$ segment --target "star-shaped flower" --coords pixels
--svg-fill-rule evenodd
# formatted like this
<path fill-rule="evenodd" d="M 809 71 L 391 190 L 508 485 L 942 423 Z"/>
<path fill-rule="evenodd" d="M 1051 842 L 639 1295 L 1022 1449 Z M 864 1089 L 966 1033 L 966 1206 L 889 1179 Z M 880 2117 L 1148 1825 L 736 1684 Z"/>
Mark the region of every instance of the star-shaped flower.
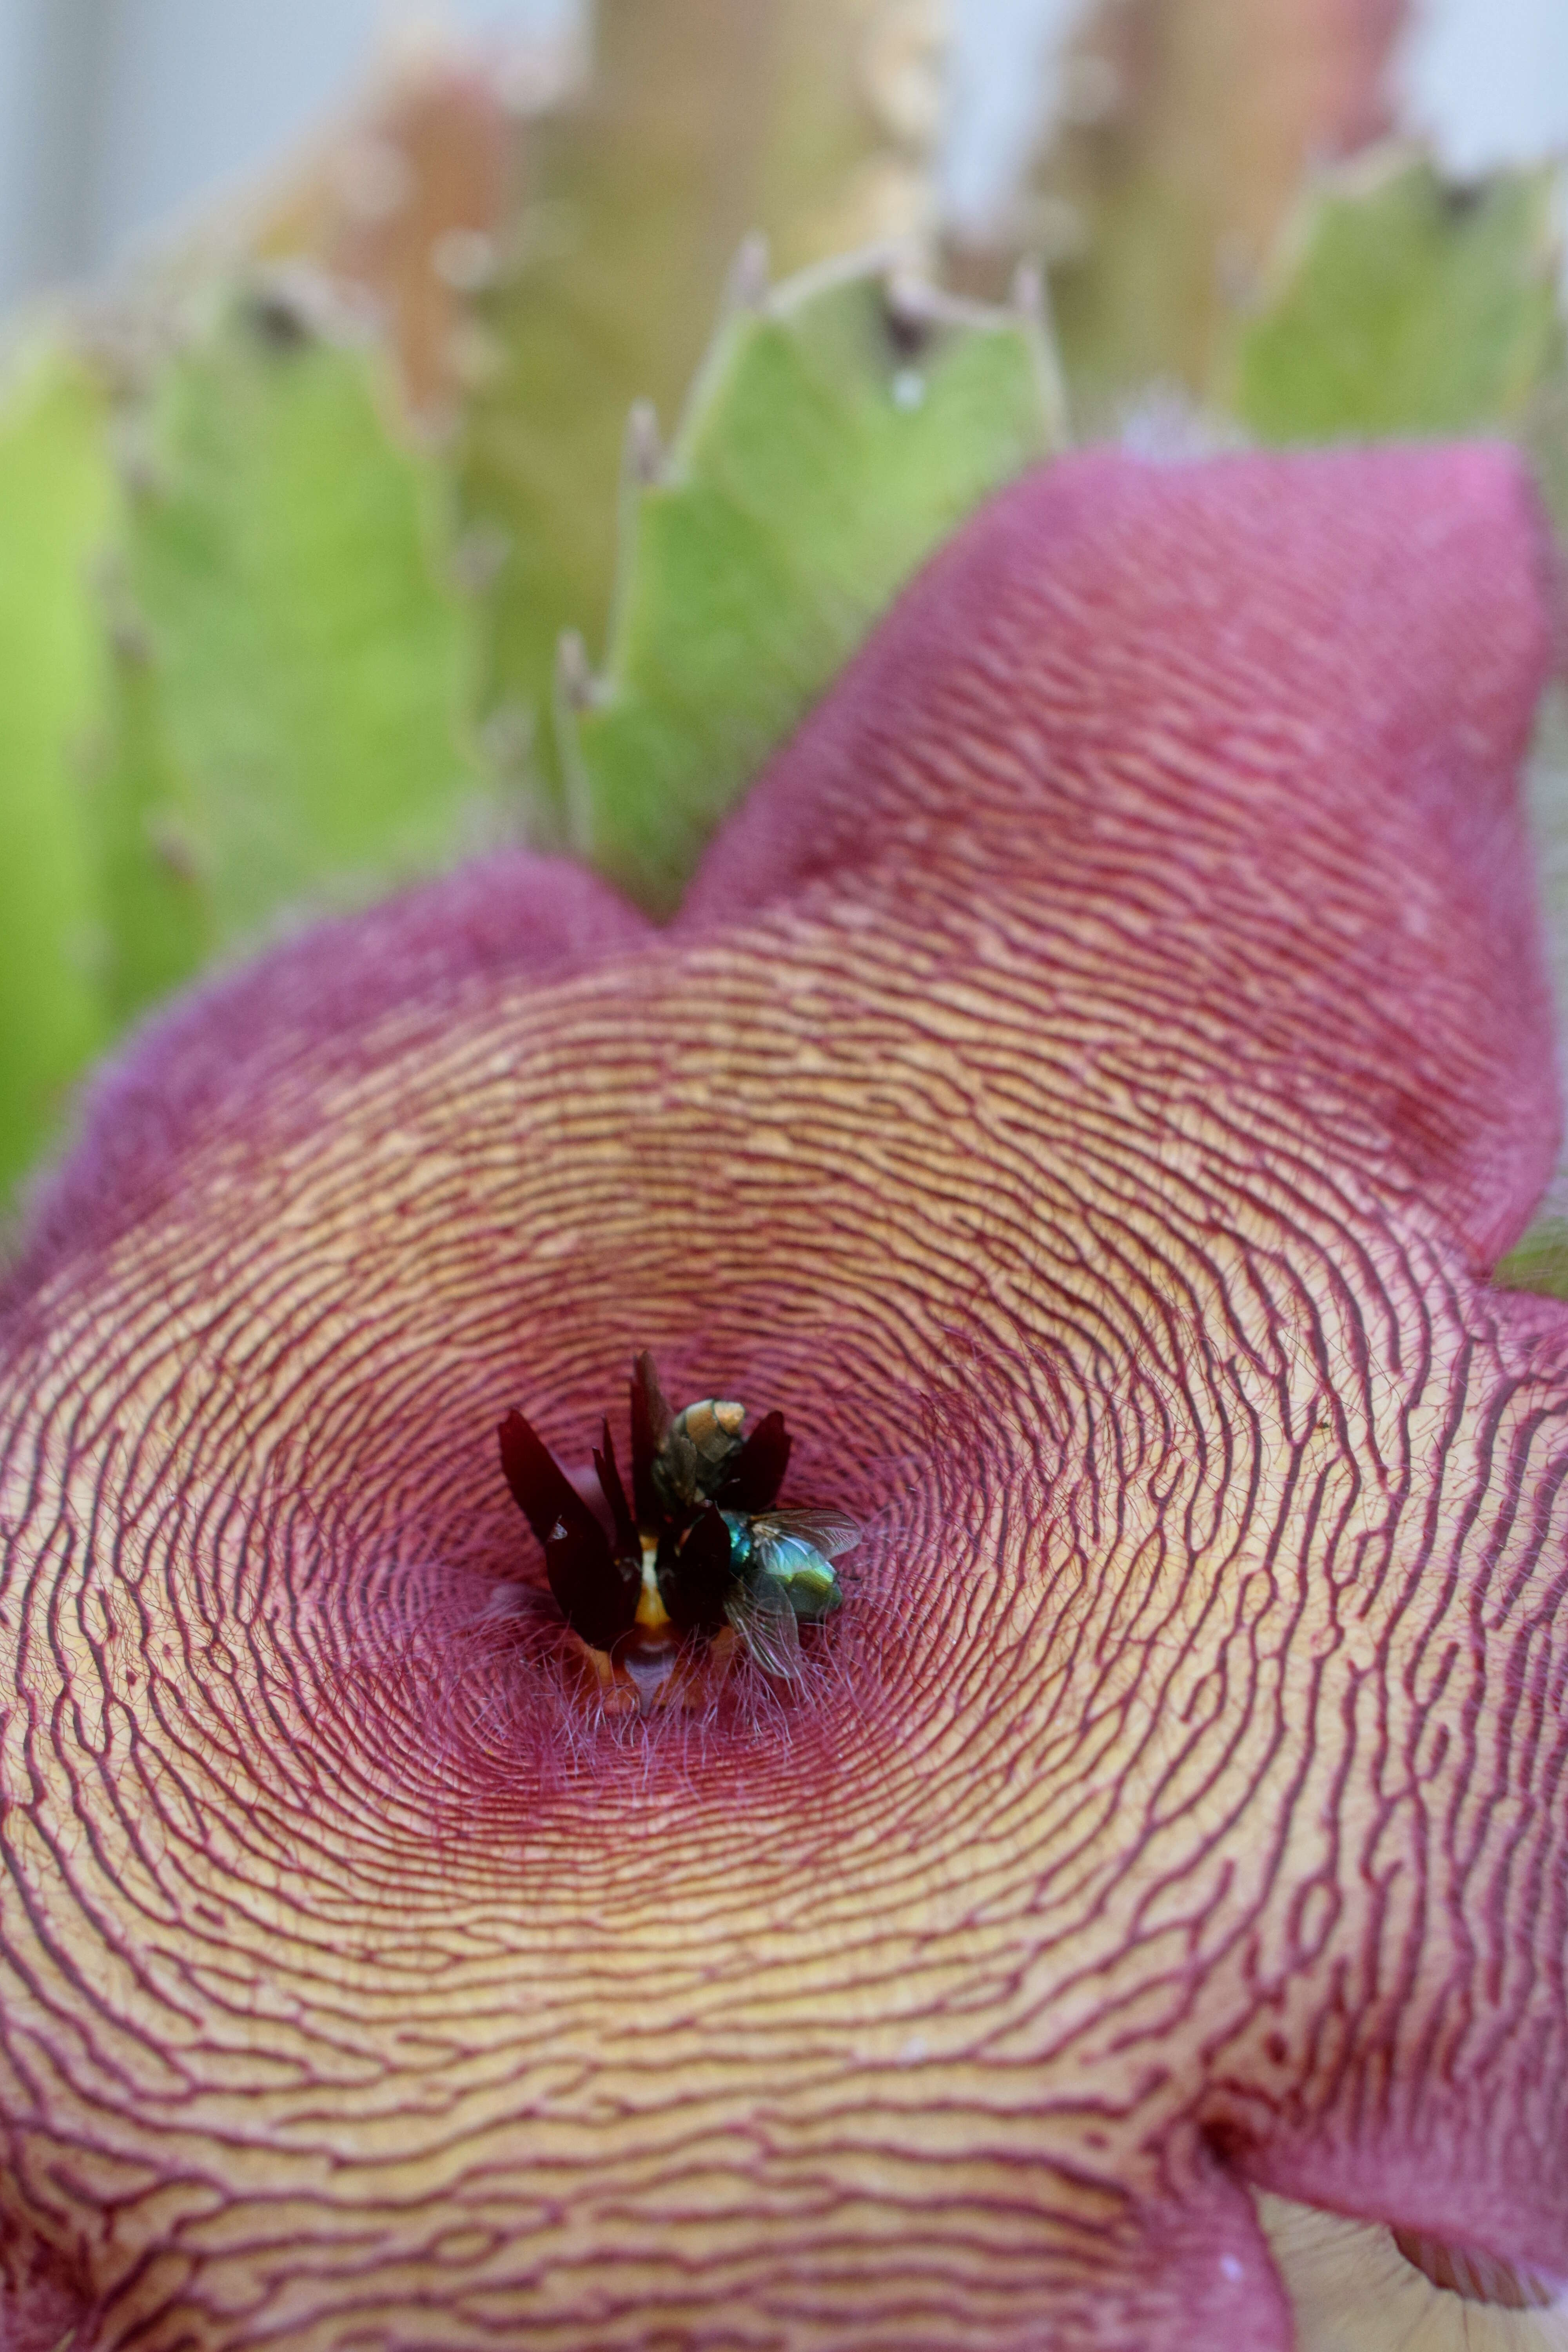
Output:
<path fill-rule="evenodd" d="M 1291 2321 L 1247 2182 L 1544 2273 L 1568 2273 L 1563 1312 L 1488 1286 L 1552 1162 L 1552 1034 L 1512 784 L 1546 656 L 1543 545 L 1510 459 L 1486 447 L 1155 468 L 1101 456 L 1056 466 L 994 504 L 929 570 L 718 841 L 675 926 L 658 934 L 581 871 L 513 856 L 301 941 L 176 1011 L 101 1081 L 13 1281 L 4 1362 L 6 1715 L 0 1888 L 0 2074 L 8 2277 L 33 2315 L 80 2313 L 92 2346 L 670 2348 L 1285 2352 Z M 799 1492 L 863 1528 L 795 1684 L 740 1662 L 704 1702 L 616 1715 L 564 1667 L 539 1556 L 497 1467 L 496 1423 L 514 1410 L 572 1466 L 646 1348 L 671 1393 L 786 1414 Z"/>

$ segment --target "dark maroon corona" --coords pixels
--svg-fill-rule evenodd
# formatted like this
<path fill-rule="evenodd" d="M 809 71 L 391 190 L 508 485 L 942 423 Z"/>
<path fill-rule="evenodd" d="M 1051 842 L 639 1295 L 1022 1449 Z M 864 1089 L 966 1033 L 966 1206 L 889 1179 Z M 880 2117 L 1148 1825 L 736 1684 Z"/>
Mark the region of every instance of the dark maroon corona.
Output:
<path fill-rule="evenodd" d="M 840 1512 L 773 1508 L 788 1466 L 792 1444 L 781 1412 L 771 1412 L 744 1436 L 745 1408 L 736 1400 L 703 1399 L 674 1413 L 667 1402 L 649 1353 L 637 1357 L 629 1397 L 635 1512 L 625 1496 L 607 1418 L 593 1460 L 605 1510 L 602 1520 L 520 1412 L 509 1413 L 499 1431 L 501 1463 L 509 1485 L 543 1550 L 550 1588 L 571 1631 L 632 1683 L 644 1707 L 667 1694 L 690 1645 L 737 1633 L 757 1665 L 787 1683 L 801 1674 L 798 1621 L 816 1622 L 835 1610 L 842 1598 L 832 1561 L 858 1539 L 856 1524 Z"/>

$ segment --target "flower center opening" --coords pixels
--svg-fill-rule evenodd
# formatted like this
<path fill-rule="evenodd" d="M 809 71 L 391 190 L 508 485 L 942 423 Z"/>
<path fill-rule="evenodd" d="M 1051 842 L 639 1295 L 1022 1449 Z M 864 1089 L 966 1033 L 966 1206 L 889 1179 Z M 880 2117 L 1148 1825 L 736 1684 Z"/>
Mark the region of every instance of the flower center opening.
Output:
<path fill-rule="evenodd" d="M 605 1712 L 648 1715 L 658 1708 L 704 1706 L 731 1673 L 743 1665 L 786 1687 L 805 1676 L 802 1629 L 819 1625 L 843 1601 L 834 1561 L 858 1541 L 858 1526 L 841 1511 L 778 1504 L 793 1444 L 781 1412 L 769 1412 L 748 1433 L 746 1407 L 738 1401 L 706 1397 L 674 1412 L 664 1395 L 650 1355 L 637 1357 L 630 1391 L 631 1495 L 623 1483 L 607 1418 L 593 1454 L 593 1475 L 569 1476 L 521 1412 L 510 1412 L 499 1429 L 501 1465 L 509 1486 L 542 1549 L 549 1587 L 580 1650 L 578 1681 L 584 1694 Z"/>

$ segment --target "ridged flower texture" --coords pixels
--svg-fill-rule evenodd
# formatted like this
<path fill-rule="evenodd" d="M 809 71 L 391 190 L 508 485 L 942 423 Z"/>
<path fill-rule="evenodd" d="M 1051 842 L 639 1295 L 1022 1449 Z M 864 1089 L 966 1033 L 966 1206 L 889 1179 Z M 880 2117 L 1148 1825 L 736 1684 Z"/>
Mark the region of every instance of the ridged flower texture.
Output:
<path fill-rule="evenodd" d="M 1554 2277 L 1568 2274 L 1567 1310 L 1489 1286 L 1553 1162 L 1554 1042 L 1514 782 L 1549 652 L 1546 543 L 1511 458 L 1479 446 L 1153 467 L 1103 454 L 1059 463 L 1002 496 L 940 554 L 735 815 L 663 932 L 572 866 L 510 856 L 300 940 L 175 1009 L 96 1084 L 77 1148 L 37 1204 L 5 1321 L 0 2200 L 15 2342 L 159 2352 L 551 2347 L 557 2352 L 1287 2352 L 1293 2328 L 1249 2184 Z M 784 1413 L 795 1442 L 784 1496 L 859 1525 L 793 1683 L 737 1653 L 643 1714 L 605 1705 L 500 1470 L 496 1425 L 516 1411 L 564 1467 L 583 1471 L 645 1349 L 670 1396 Z"/>

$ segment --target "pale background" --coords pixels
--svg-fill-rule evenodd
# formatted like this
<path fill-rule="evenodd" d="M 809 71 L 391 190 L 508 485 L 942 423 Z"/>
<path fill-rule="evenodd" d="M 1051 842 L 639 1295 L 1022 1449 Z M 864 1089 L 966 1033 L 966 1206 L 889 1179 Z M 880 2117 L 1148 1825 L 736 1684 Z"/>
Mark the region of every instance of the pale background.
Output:
<path fill-rule="evenodd" d="M 574 17 L 574 0 L 456 0 L 416 12 L 385 0 L 0 0 L 0 305 L 32 289 L 91 274 L 195 205 L 205 194 L 253 173 L 353 85 L 374 43 L 415 13 L 478 34 L 552 28 Z M 1507 157 L 1568 152 L 1568 0 L 1426 0 L 1400 65 L 1405 119 L 1434 134 L 1451 165 L 1465 172 Z M 1048 90 L 1051 57 L 1078 0 L 957 0 L 956 94 L 946 174 L 952 201 L 962 216 L 980 216 L 1029 135 L 1032 110 Z"/>

